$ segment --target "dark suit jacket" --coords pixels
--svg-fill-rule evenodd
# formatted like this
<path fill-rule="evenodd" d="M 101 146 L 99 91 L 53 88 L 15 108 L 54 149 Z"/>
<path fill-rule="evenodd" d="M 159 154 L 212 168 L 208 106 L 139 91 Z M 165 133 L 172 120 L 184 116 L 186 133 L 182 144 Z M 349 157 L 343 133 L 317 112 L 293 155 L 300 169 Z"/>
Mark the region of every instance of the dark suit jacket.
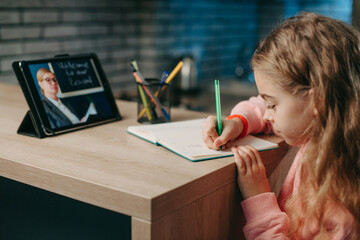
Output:
<path fill-rule="evenodd" d="M 44 96 L 42 101 L 47 115 L 47 116 L 51 126 L 52 129 L 56 128 L 63 127 L 67 126 L 72 125 L 72 122 L 67 118 L 65 114 L 64 114 L 52 103 L 45 97 Z M 69 110 L 73 112 L 71 108 L 72 107 L 66 106 L 70 109 Z"/>

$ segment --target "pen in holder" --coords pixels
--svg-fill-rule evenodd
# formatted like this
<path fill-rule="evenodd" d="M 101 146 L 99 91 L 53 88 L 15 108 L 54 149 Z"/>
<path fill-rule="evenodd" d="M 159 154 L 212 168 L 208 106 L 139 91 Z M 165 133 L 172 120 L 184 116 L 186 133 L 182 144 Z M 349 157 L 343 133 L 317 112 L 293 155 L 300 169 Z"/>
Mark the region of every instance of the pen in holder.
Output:
<path fill-rule="evenodd" d="M 153 78 L 151 79 L 144 79 L 147 81 L 141 82 L 137 82 L 138 96 L 137 98 L 138 102 L 138 111 L 137 109 L 138 117 L 138 122 L 143 123 L 150 123 L 148 124 L 168 122 L 170 121 L 170 109 L 171 103 L 170 98 L 171 84 L 161 83 L 160 79 Z"/>

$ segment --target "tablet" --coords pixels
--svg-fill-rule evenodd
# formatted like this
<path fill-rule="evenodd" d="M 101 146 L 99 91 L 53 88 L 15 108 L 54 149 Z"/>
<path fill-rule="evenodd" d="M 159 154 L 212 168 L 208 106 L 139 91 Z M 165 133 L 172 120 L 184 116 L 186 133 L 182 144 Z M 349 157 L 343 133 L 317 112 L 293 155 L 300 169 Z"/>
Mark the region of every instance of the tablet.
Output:
<path fill-rule="evenodd" d="M 30 109 L 19 128 L 18 133 L 32 136 L 34 135 L 41 138 L 84 128 L 122 119 L 115 102 L 110 86 L 102 69 L 100 62 L 95 54 L 82 54 L 80 55 L 63 55 L 48 59 L 44 59 L 25 61 L 18 61 L 13 63 L 13 68 Z"/>

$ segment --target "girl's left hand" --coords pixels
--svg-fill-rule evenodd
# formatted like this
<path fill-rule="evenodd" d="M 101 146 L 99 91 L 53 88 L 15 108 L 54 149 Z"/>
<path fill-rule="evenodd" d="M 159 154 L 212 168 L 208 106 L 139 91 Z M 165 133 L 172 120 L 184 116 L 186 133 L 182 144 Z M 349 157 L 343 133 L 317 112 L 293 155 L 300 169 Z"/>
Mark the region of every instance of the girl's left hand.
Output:
<path fill-rule="evenodd" d="M 270 186 L 268 180 L 266 176 L 266 170 L 264 166 L 258 151 L 254 148 L 250 146 L 236 146 L 231 149 L 234 154 L 238 174 L 237 179 L 238 185 L 244 199 L 246 199 L 259 194 L 271 191 Z"/>

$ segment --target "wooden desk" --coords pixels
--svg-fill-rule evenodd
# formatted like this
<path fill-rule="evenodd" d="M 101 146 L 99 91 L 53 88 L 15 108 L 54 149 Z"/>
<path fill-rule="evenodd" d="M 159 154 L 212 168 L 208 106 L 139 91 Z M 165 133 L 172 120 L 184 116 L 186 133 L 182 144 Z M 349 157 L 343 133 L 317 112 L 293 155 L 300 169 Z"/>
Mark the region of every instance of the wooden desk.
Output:
<path fill-rule="evenodd" d="M 235 180 L 235 165 L 232 157 L 194 163 L 176 155 L 164 148 L 156 146 L 126 133 L 127 126 L 136 124 L 136 104 L 131 102 L 117 101 L 123 120 L 71 133 L 43 139 L 38 139 L 16 134 L 17 129 L 28 108 L 20 88 L 15 85 L 0 84 L 0 175 L 26 184 L 100 207 L 131 216 L 132 239 L 233 239 L 241 237 L 241 211 L 239 203 L 240 199 Z M 282 149 L 263 152 L 261 154 L 270 173 L 287 150 L 281 139 L 271 137 L 273 141 L 280 143 Z M 171 113 L 173 121 L 205 117 L 207 114 L 177 109 L 172 109 Z"/>

